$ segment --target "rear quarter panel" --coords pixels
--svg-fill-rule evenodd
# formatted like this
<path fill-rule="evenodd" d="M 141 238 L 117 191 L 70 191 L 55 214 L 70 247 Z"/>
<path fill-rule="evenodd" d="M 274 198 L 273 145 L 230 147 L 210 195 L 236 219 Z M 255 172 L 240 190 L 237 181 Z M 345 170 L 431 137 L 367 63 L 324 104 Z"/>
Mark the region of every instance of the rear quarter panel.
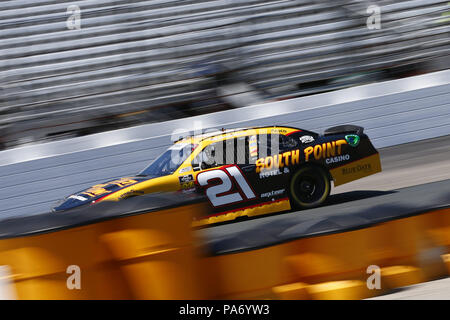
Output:
<path fill-rule="evenodd" d="M 303 154 L 305 163 L 311 162 L 319 165 L 327 169 L 331 176 L 334 182 L 334 186 L 338 186 L 376 173 L 381 171 L 381 164 L 378 151 L 374 147 L 367 135 L 363 134 L 359 136 L 358 142 L 354 144 L 350 134 L 340 134 L 338 135 L 326 136 L 318 138 L 315 142 L 303 149 Z"/>

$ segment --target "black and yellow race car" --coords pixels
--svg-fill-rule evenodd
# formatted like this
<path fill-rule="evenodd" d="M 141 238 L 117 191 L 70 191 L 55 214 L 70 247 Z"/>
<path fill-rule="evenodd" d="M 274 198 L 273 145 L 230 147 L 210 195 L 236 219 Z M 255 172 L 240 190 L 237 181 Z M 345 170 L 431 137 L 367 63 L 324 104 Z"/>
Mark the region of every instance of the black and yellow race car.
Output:
<path fill-rule="evenodd" d="M 62 200 L 53 210 L 59 212 L 85 205 L 91 205 L 103 201 L 118 201 L 148 193 L 171 191 L 204 193 L 211 204 L 211 214 L 193 222 L 195 227 L 234 219 L 243 216 L 253 216 L 295 209 L 313 208 L 322 205 L 330 194 L 331 180 L 337 186 L 381 171 L 379 154 L 361 127 L 350 125 L 344 125 L 327 129 L 321 134 L 297 128 L 279 126 L 224 130 L 185 137 L 176 142 L 141 172 L 137 175 L 103 183 L 69 196 Z"/>

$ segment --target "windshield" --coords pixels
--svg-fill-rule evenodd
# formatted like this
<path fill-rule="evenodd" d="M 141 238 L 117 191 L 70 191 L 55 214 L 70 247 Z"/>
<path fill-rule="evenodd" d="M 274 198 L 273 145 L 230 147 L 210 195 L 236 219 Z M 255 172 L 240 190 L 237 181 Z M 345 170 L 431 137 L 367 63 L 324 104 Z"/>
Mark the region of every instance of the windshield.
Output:
<path fill-rule="evenodd" d="M 178 168 L 189 156 L 195 148 L 196 146 L 192 144 L 185 144 L 179 143 L 174 145 L 167 150 L 160 156 L 153 161 L 149 166 L 139 173 L 139 176 L 147 176 L 158 177 L 173 174 Z"/>

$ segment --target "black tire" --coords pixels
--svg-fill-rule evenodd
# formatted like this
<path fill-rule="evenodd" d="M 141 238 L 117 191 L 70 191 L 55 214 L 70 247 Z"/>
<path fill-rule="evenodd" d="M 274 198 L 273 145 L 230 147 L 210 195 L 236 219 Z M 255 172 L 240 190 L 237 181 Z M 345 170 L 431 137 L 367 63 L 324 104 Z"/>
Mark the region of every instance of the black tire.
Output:
<path fill-rule="evenodd" d="M 311 166 L 304 166 L 294 173 L 291 179 L 289 188 L 291 201 L 291 206 L 296 209 L 314 208 L 323 204 L 329 196 L 331 188 L 331 184 L 328 175 L 325 170 L 319 167 Z"/>

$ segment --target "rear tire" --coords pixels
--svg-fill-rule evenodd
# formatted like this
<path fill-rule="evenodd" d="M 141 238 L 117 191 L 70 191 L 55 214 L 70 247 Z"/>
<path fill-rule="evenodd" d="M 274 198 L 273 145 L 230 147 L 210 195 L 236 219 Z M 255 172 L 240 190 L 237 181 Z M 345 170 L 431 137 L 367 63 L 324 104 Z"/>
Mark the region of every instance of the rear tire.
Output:
<path fill-rule="evenodd" d="M 291 207 L 298 209 L 304 209 L 317 207 L 323 204 L 329 196 L 331 188 L 331 184 L 327 172 L 323 169 L 319 167 L 309 166 L 305 166 L 296 171 L 292 177 L 290 183 L 290 189 Z"/>

